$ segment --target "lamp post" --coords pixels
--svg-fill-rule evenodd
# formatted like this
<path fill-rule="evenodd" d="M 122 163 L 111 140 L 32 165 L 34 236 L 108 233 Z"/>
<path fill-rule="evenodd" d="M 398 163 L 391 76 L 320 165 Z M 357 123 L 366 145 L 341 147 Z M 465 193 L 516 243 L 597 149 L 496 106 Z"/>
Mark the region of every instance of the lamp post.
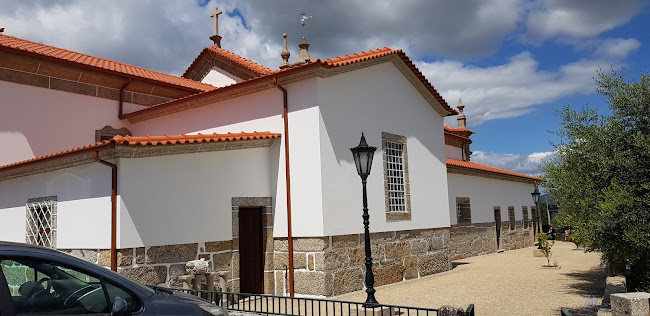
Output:
<path fill-rule="evenodd" d="M 531 193 L 534 202 L 536 206 L 537 219 L 537 233 L 540 233 L 541 227 L 541 212 L 539 206 L 540 192 L 539 192 L 537 183 L 535 183 L 535 187 L 534 192 Z M 538 245 L 538 249 L 541 249 L 541 242 L 539 242 Z"/>
<path fill-rule="evenodd" d="M 367 298 L 363 306 L 366 307 L 371 307 L 379 304 L 378 303 L 374 295 L 375 291 L 374 286 L 374 277 L 372 269 L 372 262 L 369 231 L 369 217 L 367 203 L 367 195 L 366 182 L 367 178 L 370 173 L 373 157 L 376 147 L 369 146 L 366 142 L 363 132 L 358 146 L 350 149 L 353 155 L 355 163 L 359 176 L 361 177 L 363 190 L 363 215 L 362 215 L 364 227 L 365 255 L 366 276 L 365 278 Z"/>

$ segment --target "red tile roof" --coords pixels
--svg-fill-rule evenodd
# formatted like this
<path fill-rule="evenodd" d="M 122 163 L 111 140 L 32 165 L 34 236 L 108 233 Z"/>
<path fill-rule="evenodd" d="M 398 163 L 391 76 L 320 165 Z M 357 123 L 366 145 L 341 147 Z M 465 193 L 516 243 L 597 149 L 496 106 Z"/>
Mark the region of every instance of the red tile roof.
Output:
<path fill-rule="evenodd" d="M 231 62 L 234 66 L 243 68 L 254 74 L 255 77 L 259 76 L 266 75 L 273 73 L 274 71 L 261 65 L 247 59 L 224 49 L 213 46 L 208 46 L 210 47 L 205 47 L 203 51 L 197 57 L 187 69 L 183 75 L 183 77 L 187 77 L 189 72 L 199 61 L 202 58 L 209 52 L 212 52 L 225 59 Z"/>
<path fill-rule="evenodd" d="M 541 181 L 541 178 L 534 176 L 528 175 L 507 170 L 493 167 L 468 161 L 464 161 L 453 159 L 447 158 L 446 163 L 448 167 L 457 167 L 470 169 L 482 171 L 490 173 L 500 174 L 505 175 L 518 177 L 537 181 Z"/>
<path fill-rule="evenodd" d="M 158 111 L 163 115 L 175 112 L 173 109 L 175 105 L 183 106 L 183 102 L 196 102 L 196 100 L 205 96 L 211 96 L 215 94 L 224 93 L 232 89 L 236 89 L 246 85 L 253 84 L 265 80 L 273 79 L 318 67 L 323 67 L 327 68 L 340 67 L 356 63 L 370 60 L 394 54 L 397 54 L 402 60 L 425 86 L 434 97 L 445 109 L 451 115 L 458 114 L 442 97 L 410 60 L 401 50 L 393 50 L 386 47 L 382 49 L 373 50 L 352 55 L 323 60 L 317 59 L 313 59 L 308 63 L 271 72 L 262 76 L 246 80 L 210 91 L 196 94 L 169 101 L 125 114 L 124 117 L 130 120 L 140 116 L 155 113 Z M 133 120 L 136 122 L 141 120 Z"/>
<path fill-rule="evenodd" d="M 468 132 L 474 134 L 476 133 L 466 128 L 454 128 L 447 125 L 444 125 L 444 127 L 445 131 L 454 132 Z"/>
<path fill-rule="evenodd" d="M 211 85 L 139 67 L 64 49 L 27 40 L 11 36 L 0 34 L 0 49 L 7 51 L 16 52 L 25 55 L 29 55 L 47 58 L 57 61 L 86 67 L 90 67 L 103 72 L 125 75 L 132 77 L 174 86 L 199 92 L 209 91 L 216 88 Z"/>
<path fill-rule="evenodd" d="M 271 139 L 280 138 L 282 134 L 267 132 L 255 132 L 251 133 L 235 133 L 219 134 L 215 133 L 211 134 L 204 134 L 188 135 L 184 134 L 178 135 L 150 136 L 132 137 L 134 136 L 116 136 L 109 140 L 79 147 L 22 161 L 0 166 L 0 172 L 7 169 L 53 158 L 58 158 L 84 152 L 114 147 L 115 145 L 138 146 L 147 146 L 168 145 L 234 141 L 248 140 Z"/>

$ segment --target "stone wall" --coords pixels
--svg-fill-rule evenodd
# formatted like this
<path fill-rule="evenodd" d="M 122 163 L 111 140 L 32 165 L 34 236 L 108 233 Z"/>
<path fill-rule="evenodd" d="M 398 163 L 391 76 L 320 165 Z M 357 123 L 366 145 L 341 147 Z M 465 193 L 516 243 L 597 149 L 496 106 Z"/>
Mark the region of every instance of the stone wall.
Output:
<path fill-rule="evenodd" d="M 362 234 L 307 238 L 294 238 L 293 248 L 294 252 L 294 286 L 296 294 L 323 296 L 333 296 L 364 289 L 365 267 L 365 248 Z M 450 237 L 448 228 L 371 233 L 371 242 L 375 286 L 379 286 L 450 270 L 451 266 L 448 248 Z M 288 246 L 286 238 L 276 238 L 274 244 L 274 257 L 273 262 L 275 267 L 276 295 L 284 295 L 288 292 L 287 281 Z"/>
<path fill-rule="evenodd" d="M 451 241 L 449 246 L 451 259 L 458 259 L 497 252 L 496 226 L 495 222 L 489 222 L 487 223 L 472 223 L 452 225 L 450 228 L 450 239 Z M 515 230 L 510 230 L 510 226 L 508 221 L 502 221 L 498 249 L 511 250 L 532 246 L 534 242 L 534 233 L 531 220 L 524 225 L 524 221 L 515 221 Z"/>
<path fill-rule="evenodd" d="M 214 271 L 228 271 L 229 289 L 238 291 L 239 287 L 238 279 L 239 273 L 238 240 L 234 240 L 159 246 L 119 249 L 117 253 L 117 259 L 118 273 L 143 284 L 160 285 L 180 287 L 182 283 L 178 277 L 185 274 L 185 265 L 188 261 L 203 258 L 210 263 L 210 268 Z M 106 267 L 110 267 L 110 250 L 106 249 L 93 250 L 85 249 L 81 250 L 57 249 L 85 260 Z"/>
<path fill-rule="evenodd" d="M 493 221 L 488 223 L 471 223 L 452 225 L 450 228 L 450 255 L 452 260 L 456 259 L 482 255 L 497 252 L 496 224 Z"/>

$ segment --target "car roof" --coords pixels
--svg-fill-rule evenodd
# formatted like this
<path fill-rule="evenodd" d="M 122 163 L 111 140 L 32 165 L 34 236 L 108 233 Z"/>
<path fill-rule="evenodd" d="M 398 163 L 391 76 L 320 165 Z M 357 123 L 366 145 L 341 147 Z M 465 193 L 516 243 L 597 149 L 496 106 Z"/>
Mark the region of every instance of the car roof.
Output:
<path fill-rule="evenodd" d="M 58 253 L 60 252 L 56 250 L 51 248 L 43 247 L 43 246 L 24 243 L 13 242 L 5 241 L 0 241 L 0 250 L 28 250 L 32 251 L 34 250 L 46 252 L 51 253 Z"/>

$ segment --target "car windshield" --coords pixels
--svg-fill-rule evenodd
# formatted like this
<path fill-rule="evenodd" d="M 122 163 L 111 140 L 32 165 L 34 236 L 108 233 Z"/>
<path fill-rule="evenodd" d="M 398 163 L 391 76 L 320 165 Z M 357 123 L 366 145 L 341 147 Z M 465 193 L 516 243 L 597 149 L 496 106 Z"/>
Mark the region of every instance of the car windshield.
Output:
<path fill-rule="evenodd" d="M 110 283 L 98 276 L 87 273 L 80 269 L 48 262 L 39 259 L 25 258 L 7 258 L 0 261 L 0 267 L 7 281 L 17 315 L 30 314 L 55 311 L 67 314 L 81 314 L 104 313 L 110 312 L 110 308 L 115 297 L 119 296 L 125 299 L 131 312 L 136 312 L 142 309 L 142 303 L 137 297 L 121 287 Z"/>

